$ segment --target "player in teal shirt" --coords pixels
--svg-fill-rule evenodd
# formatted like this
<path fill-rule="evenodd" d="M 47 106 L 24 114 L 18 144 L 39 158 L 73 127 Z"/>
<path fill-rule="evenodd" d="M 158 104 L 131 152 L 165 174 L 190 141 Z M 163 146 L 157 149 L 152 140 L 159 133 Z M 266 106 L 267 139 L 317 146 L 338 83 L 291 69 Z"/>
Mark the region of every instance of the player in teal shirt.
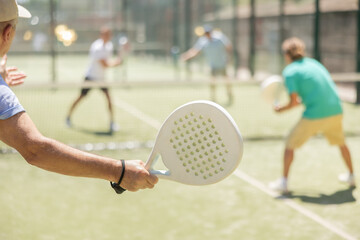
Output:
<path fill-rule="evenodd" d="M 296 93 L 302 100 L 302 102 L 305 106 L 305 110 L 303 116 L 304 118 L 313 119 L 317 119 L 331 116 L 343 113 L 342 112 L 341 102 L 337 92 L 335 84 L 326 68 L 320 63 L 313 59 L 304 57 L 293 62 L 286 67 L 283 72 L 283 76 L 285 80 L 285 84 L 288 90 L 289 94 Z"/>
<path fill-rule="evenodd" d="M 351 186 L 355 186 L 355 181 L 350 152 L 346 144 L 342 126 L 342 111 L 341 102 L 337 93 L 336 87 L 329 73 L 323 65 L 317 61 L 313 59 L 305 57 L 305 45 L 302 40 L 295 38 L 285 40 L 282 47 L 285 59 L 288 65 L 283 71 L 283 75 L 290 98 L 288 104 L 281 106 L 275 106 L 275 111 L 282 112 L 304 103 L 305 110 L 301 119 L 289 134 L 286 141 L 286 146 L 283 159 L 283 176 L 278 180 L 270 183 L 270 188 L 284 193 L 288 192 L 288 178 L 290 167 L 293 161 L 294 155 L 294 150 L 301 147 L 309 138 L 319 133 L 323 134 L 331 145 L 338 145 L 346 166 L 348 169 L 348 173 L 339 175 L 339 180 L 343 182 L 347 183 Z"/>

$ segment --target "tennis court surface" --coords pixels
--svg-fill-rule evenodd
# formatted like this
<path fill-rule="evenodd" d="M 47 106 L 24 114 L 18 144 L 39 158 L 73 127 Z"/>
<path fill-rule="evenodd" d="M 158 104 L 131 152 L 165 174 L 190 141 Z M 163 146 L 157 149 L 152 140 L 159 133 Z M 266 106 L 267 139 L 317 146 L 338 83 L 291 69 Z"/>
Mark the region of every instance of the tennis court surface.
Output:
<path fill-rule="evenodd" d="M 234 85 L 235 101 L 231 106 L 225 106 L 226 100 L 224 85 L 218 87 L 219 103 L 224 105 L 235 120 L 244 138 L 244 155 L 239 167 L 232 176 L 217 184 L 200 187 L 189 186 L 161 179 L 155 189 L 116 195 L 106 181 L 74 178 L 53 174 L 30 166 L 17 154 L 5 149 L 0 164 L 2 180 L 0 184 L 1 193 L 0 200 L 0 239 L 7 239 L 197 239 L 360 239 L 360 232 L 358 227 L 360 190 L 341 185 L 337 180 L 337 175 L 345 170 L 338 148 L 329 146 L 323 137 L 312 138 L 296 154 L 289 185 L 292 191 L 286 199 L 267 189 L 267 184 L 280 176 L 284 137 L 301 114 L 301 108 L 279 115 L 273 112 L 269 105 L 261 100 L 259 84 L 237 83 Z M 65 116 L 71 102 L 77 95 L 80 88 L 62 87 L 55 90 L 42 87 L 27 90 L 25 86 L 16 90 L 20 100 L 40 130 L 46 135 L 82 149 L 116 158 L 147 160 L 158 129 L 171 111 L 190 100 L 209 99 L 209 86 L 205 83 L 170 82 L 161 84 L 114 85 L 111 90 L 116 110 L 116 118 L 121 130 L 113 134 L 107 132 L 108 122 L 104 98 L 100 90 L 93 90 L 80 106 L 73 118 L 74 128 L 65 127 Z M 356 173 L 360 171 L 358 162 L 360 137 L 360 127 L 358 123 L 360 113 L 358 105 L 344 103 L 344 126 Z"/>

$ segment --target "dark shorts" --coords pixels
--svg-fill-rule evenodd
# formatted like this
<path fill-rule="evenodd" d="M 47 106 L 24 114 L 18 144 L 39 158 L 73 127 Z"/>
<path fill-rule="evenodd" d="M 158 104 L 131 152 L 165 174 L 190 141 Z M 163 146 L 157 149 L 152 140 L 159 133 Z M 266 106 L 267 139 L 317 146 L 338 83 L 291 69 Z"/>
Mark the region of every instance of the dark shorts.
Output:
<path fill-rule="evenodd" d="M 82 88 L 81 91 L 81 95 L 84 96 L 88 94 L 88 92 L 93 88 Z M 99 88 L 105 93 L 109 92 L 108 91 L 108 88 Z M 91 81 L 91 78 L 87 77 L 85 77 L 85 81 Z"/>
<path fill-rule="evenodd" d="M 212 68 L 211 71 L 211 76 L 224 76 L 228 75 L 226 73 L 226 68 L 216 69 Z"/>

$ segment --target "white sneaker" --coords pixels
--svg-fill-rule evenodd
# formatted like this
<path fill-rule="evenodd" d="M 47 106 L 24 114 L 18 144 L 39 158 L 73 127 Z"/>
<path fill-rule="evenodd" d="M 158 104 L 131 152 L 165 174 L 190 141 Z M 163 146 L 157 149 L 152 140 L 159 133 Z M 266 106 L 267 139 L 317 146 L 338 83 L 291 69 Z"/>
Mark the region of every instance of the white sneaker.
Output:
<path fill-rule="evenodd" d="M 116 123 L 112 122 L 110 124 L 110 132 L 115 132 L 119 131 L 119 127 Z"/>
<path fill-rule="evenodd" d="M 340 174 L 338 177 L 338 179 L 340 182 L 348 184 L 350 186 L 355 186 L 355 179 L 353 174 L 347 173 L 342 173 L 344 174 Z"/>
<path fill-rule="evenodd" d="M 269 188 L 275 191 L 277 191 L 281 193 L 288 193 L 287 184 L 287 179 L 286 179 L 283 177 L 275 181 L 269 183 Z"/>

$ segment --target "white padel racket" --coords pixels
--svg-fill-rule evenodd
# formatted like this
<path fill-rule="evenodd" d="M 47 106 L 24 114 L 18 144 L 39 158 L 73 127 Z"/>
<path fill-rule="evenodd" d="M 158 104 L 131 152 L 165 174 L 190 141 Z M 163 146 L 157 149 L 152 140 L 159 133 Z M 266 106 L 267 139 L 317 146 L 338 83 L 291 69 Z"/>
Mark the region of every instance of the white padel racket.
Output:
<path fill-rule="evenodd" d="M 151 173 L 156 175 L 160 178 L 176 181 L 184 184 L 195 185 L 203 185 L 212 184 L 221 181 L 232 173 L 237 167 L 242 157 L 243 151 L 243 140 L 234 120 L 228 112 L 218 104 L 208 101 L 194 101 L 183 105 L 173 111 L 163 124 L 158 133 L 155 144 L 147 162 L 146 167 Z M 160 155 L 167 170 L 155 170 L 153 168 Z"/>
<path fill-rule="evenodd" d="M 124 60 L 127 59 L 128 56 L 130 51 L 130 44 L 128 38 L 126 36 L 122 36 L 119 38 L 118 45 L 118 56 L 122 59 Z"/>
<path fill-rule="evenodd" d="M 278 105 L 281 97 L 281 95 L 285 93 L 285 88 L 282 77 L 278 75 L 274 75 L 267 78 L 262 82 L 261 87 L 261 94 L 264 100 L 269 103 L 273 105 Z"/>

